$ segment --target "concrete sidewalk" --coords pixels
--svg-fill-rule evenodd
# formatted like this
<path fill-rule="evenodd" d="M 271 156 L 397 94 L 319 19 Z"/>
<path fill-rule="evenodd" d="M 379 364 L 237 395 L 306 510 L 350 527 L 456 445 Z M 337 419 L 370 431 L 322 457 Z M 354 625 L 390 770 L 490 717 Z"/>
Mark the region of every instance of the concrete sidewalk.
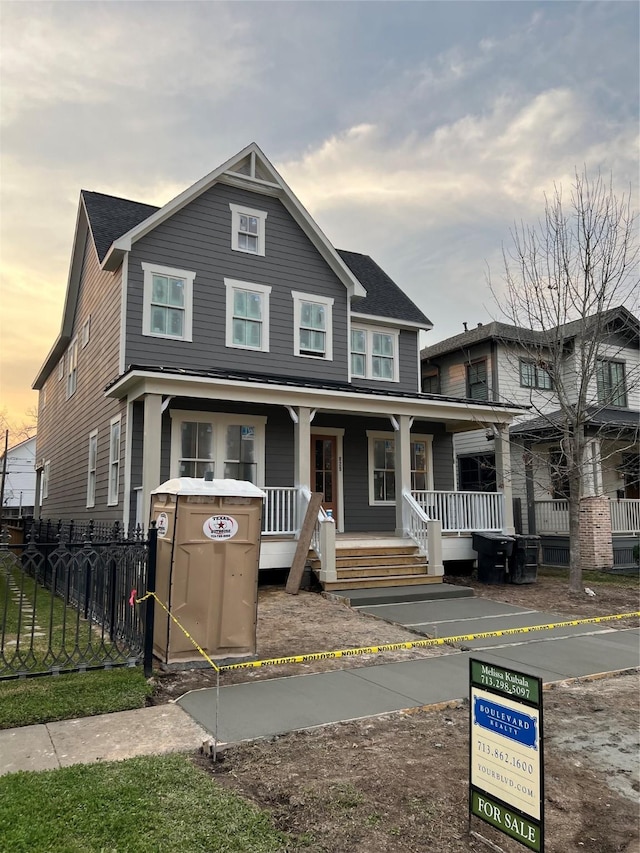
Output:
<path fill-rule="evenodd" d="M 0 731 L 0 775 L 21 771 L 38 771 L 55 769 L 72 765 L 124 759 L 144 755 L 194 751 L 210 736 L 183 710 L 174 703 L 141 709 Z"/>

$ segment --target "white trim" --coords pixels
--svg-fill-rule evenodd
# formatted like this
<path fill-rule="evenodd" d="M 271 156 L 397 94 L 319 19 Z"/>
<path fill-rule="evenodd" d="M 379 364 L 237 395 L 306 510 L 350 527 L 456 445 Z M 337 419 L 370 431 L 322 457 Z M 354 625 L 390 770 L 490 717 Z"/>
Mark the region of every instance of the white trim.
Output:
<path fill-rule="evenodd" d="M 128 277 L 129 255 L 127 252 L 123 258 L 121 270 L 121 285 L 120 289 L 121 299 L 120 322 L 119 341 L 119 370 L 121 376 L 124 372 L 125 368 L 126 338 L 127 327 Z"/>
<path fill-rule="evenodd" d="M 71 341 L 68 348 L 66 362 L 67 362 L 66 381 L 66 399 L 69 399 L 76 393 L 78 381 L 78 346 L 77 337 L 74 337 Z"/>
<path fill-rule="evenodd" d="M 117 506 L 119 502 L 119 493 L 122 437 L 121 432 L 121 414 L 110 420 L 109 435 L 109 452 L 107 472 L 107 494 L 108 492 L 107 506 Z M 117 447 L 117 459 L 114 460 L 114 451 L 113 428 L 117 423 L 119 427 Z M 117 472 L 115 495 L 112 487 L 112 469 L 116 466 Z"/>
<path fill-rule="evenodd" d="M 82 326 L 81 348 L 83 349 L 89 344 L 90 340 L 91 315 L 89 314 L 85 320 Z"/>
<path fill-rule="evenodd" d="M 126 412 L 125 446 L 124 461 L 123 513 L 122 520 L 125 533 L 128 533 L 130 526 L 130 510 L 131 488 L 131 466 L 133 431 L 133 403 L 127 403 Z M 159 429 L 162 429 L 160 424 Z"/>
<path fill-rule="evenodd" d="M 344 532 L 344 458 L 343 441 L 345 432 L 344 428 L 319 427 L 316 429 L 311 428 L 310 433 L 310 437 L 324 435 L 338 438 L 337 439 L 336 445 L 337 457 L 336 463 L 337 475 L 338 518 L 336 520 L 337 532 Z"/>
<path fill-rule="evenodd" d="M 400 497 L 396 495 L 395 500 L 376 501 L 374 490 L 373 464 L 374 460 L 373 441 L 378 440 L 390 440 L 394 442 L 394 454 L 395 452 L 395 433 L 377 430 L 367 430 L 367 458 L 369 506 L 395 506 Z M 426 491 L 433 491 L 433 435 L 427 434 L 409 433 L 410 445 L 416 442 L 424 442 L 426 446 Z"/>
<path fill-rule="evenodd" d="M 270 294 L 273 287 L 234 279 L 224 278 L 226 295 L 225 343 L 228 348 L 235 348 L 266 352 L 269 352 L 269 340 Z M 259 347 L 237 344 L 233 342 L 233 325 L 234 293 L 237 290 L 261 294 L 261 343 Z"/>
<path fill-rule="evenodd" d="M 222 477 L 225 473 L 219 469 L 224 465 L 225 455 L 226 427 L 232 425 L 254 426 L 254 446 L 256 462 L 256 485 L 262 487 L 265 483 L 265 464 L 266 456 L 265 439 L 267 417 L 259 415 L 184 410 L 170 409 L 171 423 L 171 444 L 170 477 L 179 477 L 179 461 L 181 453 L 181 428 L 182 422 L 210 423 L 214 426 L 213 439 L 213 447 L 214 477 Z"/>
<path fill-rule="evenodd" d="M 365 333 L 365 376 L 350 374 L 353 379 L 378 382 L 399 382 L 399 329 L 377 326 L 372 327 L 360 322 L 352 322 L 348 340 L 349 350 L 349 370 L 352 371 L 351 364 L 352 349 L 351 338 L 352 332 L 359 331 Z M 372 337 L 376 334 L 387 335 L 392 339 L 393 349 L 392 363 L 393 371 L 392 377 L 378 377 L 373 375 L 373 346 Z"/>
<path fill-rule="evenodd" d="M 95 502 L 97 479 L 97 466 L 98 444 L 98 429 L 94 429 L 89 434 L 88 458 L 87 475 L 86 507 L 91 508 L 95 506 Z M 94 468 L 91 467 L 92 444 L 92 440 L 95 440 L 94 460 Z M 91 475 L 93 472 L 93 492 L 91 495 Z"/>
<path fill-rule="evenodd" d="M 136 400 L 147 394 L 160 394 L 164 396 L 191 396 L 204 400 L 222 400 L 273 404 L 277 405 L 306 406 L 320 410 L 327 409 L 364 414 L 409 414 L 420 420 L 449 420 L 470 425 L 470 429 L 479 429 L 478 424 L 506 423 L 526 413 L 528 407 L 515 405 L 503 406 L 492 403 L 444 400 L 425 397 L 399 397 L 376 394 L 336 391 L 305 386 L 281 385 L 257 382 L 248 383 L 238 380 L 165 373 L 135 369 L 118 379 L 105 393 L 106 397 Z"/>
<path fill-rule="evenodd" d="M 232 203 L 228 203 L 232 214 L 231 235 L 231 246 L 232 250 L 258 256 L 265 256 L 265 225 L 268 212 L 255 210 L 245 206 Z M 256 218 L 258 229 L 257 237 L 258 248 L 255 252 L 239 246 L 240 215 Z"/>
<path fill-rule="evenodd" d="M 42 471 L 40 495 L 40 505 L 44 499 L 48 498 L 48 494 L 50 478 L 50 460 L 45 460 L 42 467 Z"/>
<path fill-rule="evenodd" d="M 291 294 L 294 304 L 294 355 L 301 358 L 308 358 L 316 360 L 333 361 L 333 323 L 332 310 L 334 302 L 334 298 L 321 296 L 314 294 L 292 290 Z M 300 310 L 303 302 L 324 306 L 326 315 L 325 342 L 325 350 L 323 355 L 316 355 L 300 352 Z"/>
<path fill-rule="evenodd" d="M 398 329 L 403 329 L 421 331 L 427 331 L 433 328 L 433 324 L 421 324 L 417 322 L 382 316 L 358 313 L 357 311 L 352 311 L 352 317 L 356 323 L 388 326 L 391 321 Z"/>
<path fill-rule="evenodd" d="M 168 267 L 157 264 L 142 262 L 141 264 L 144 274 L 143 309 L 143 326 L 142 331 L 143 335 L 178 341 L 192 341 L 193 293 L 193 284 L 196 274 L 195 272 Z M 153 274 L 183 279 L 185 283 L 184 292 L 184 323 L 182 336 L 177 336 L 153 332 L 151 330 L 151 302 Z"/>

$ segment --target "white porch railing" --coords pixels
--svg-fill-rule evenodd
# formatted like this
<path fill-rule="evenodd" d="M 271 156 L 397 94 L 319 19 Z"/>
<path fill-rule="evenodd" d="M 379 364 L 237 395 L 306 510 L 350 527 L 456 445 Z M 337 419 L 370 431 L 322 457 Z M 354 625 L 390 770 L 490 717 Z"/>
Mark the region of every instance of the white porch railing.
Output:
<path fill-rule="evenodd" d="M 535 501 L 535 511 L 536 531 L 541 534 L 568 534 L 569 530 L 569 504 L 568 500 L 560 499 L 558 500 Z"/>
<path fill-rule="evenodd" d="M 403 525 L 405 529 L 417 545 L 422 555 L 428 558 L 428 526 L 429 518 L 415 499 L 412 494 L 408 492 L 403 492 Z"/>
<path fill-rule="evenodd" d="M 611 499 L 610 504 L 612 533 L 640 534 L 640 499 L 620 499 L 622 500 Z"/>
<path fill-rule="evenodd" d="M 299 528 L 298 520 L 299 492 L 296 487 L 266 487 L 262 489 L 266 495 L 263 511 L 262 535 L 266 536 L 273 535 L 295 535 Z"/>
<path fill-rule="evenodd" d="M 415 490 L 410 493 L 429 519 L 435 519 L 441 522 L 443 532 L 454 532 L 459 534 L 472 531 L 502 531 L 504 524 L 504 495 L 500 492 L 456 492 Z"/>
<path fill-rule="evenodd" d="M 311 538 L 311 547 L 315 553 L 320 563 L 319 579 L 323 582 L 337 581 L 335 537 L 335 523 L 321 505 Z M 305 488 L 299 489 L 301 505 L 300 519 L 304 518 L 307 507 L 311 499 L 311 492 Z"/>

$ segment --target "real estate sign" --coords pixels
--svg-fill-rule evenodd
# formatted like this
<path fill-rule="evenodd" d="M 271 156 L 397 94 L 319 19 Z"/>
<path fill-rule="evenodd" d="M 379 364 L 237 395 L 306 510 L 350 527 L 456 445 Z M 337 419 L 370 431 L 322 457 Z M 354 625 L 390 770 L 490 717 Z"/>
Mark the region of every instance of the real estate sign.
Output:
<path fill-rule="evenodd" d="M 544 850 L 542 716 L 542 682 L 540 678 L 474 659 L 470 659 L 470 813 L 495 827 L 538 853 Z"/>

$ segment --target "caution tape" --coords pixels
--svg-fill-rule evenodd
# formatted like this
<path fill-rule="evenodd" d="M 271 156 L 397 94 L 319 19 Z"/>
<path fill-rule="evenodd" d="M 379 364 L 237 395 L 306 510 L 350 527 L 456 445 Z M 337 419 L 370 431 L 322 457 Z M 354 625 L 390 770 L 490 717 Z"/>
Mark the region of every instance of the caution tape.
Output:
<path fill-rule="evenodd" d="M 250 661 L 218 666 L 200 646 L 173 615 L 155 593 L 151 592 L 140 598 L 135 598 L 135 589 L 131 595 L 130 603 L 140 603 L 150 597 L 154 599 L 180 629 L 198 651 L 217 672 L 222 672 L 310 662 L 320 660 L 328 660 L 362 655 L 445 645 L 482 639 L 495 638 L 587 624 L 596 624 L 608 621 L 640 617 L 640 611 L 571 620 L 517 628 L 512 628 L 461 635 L 402 642 L 289 656 L 255 661 Z"/>

